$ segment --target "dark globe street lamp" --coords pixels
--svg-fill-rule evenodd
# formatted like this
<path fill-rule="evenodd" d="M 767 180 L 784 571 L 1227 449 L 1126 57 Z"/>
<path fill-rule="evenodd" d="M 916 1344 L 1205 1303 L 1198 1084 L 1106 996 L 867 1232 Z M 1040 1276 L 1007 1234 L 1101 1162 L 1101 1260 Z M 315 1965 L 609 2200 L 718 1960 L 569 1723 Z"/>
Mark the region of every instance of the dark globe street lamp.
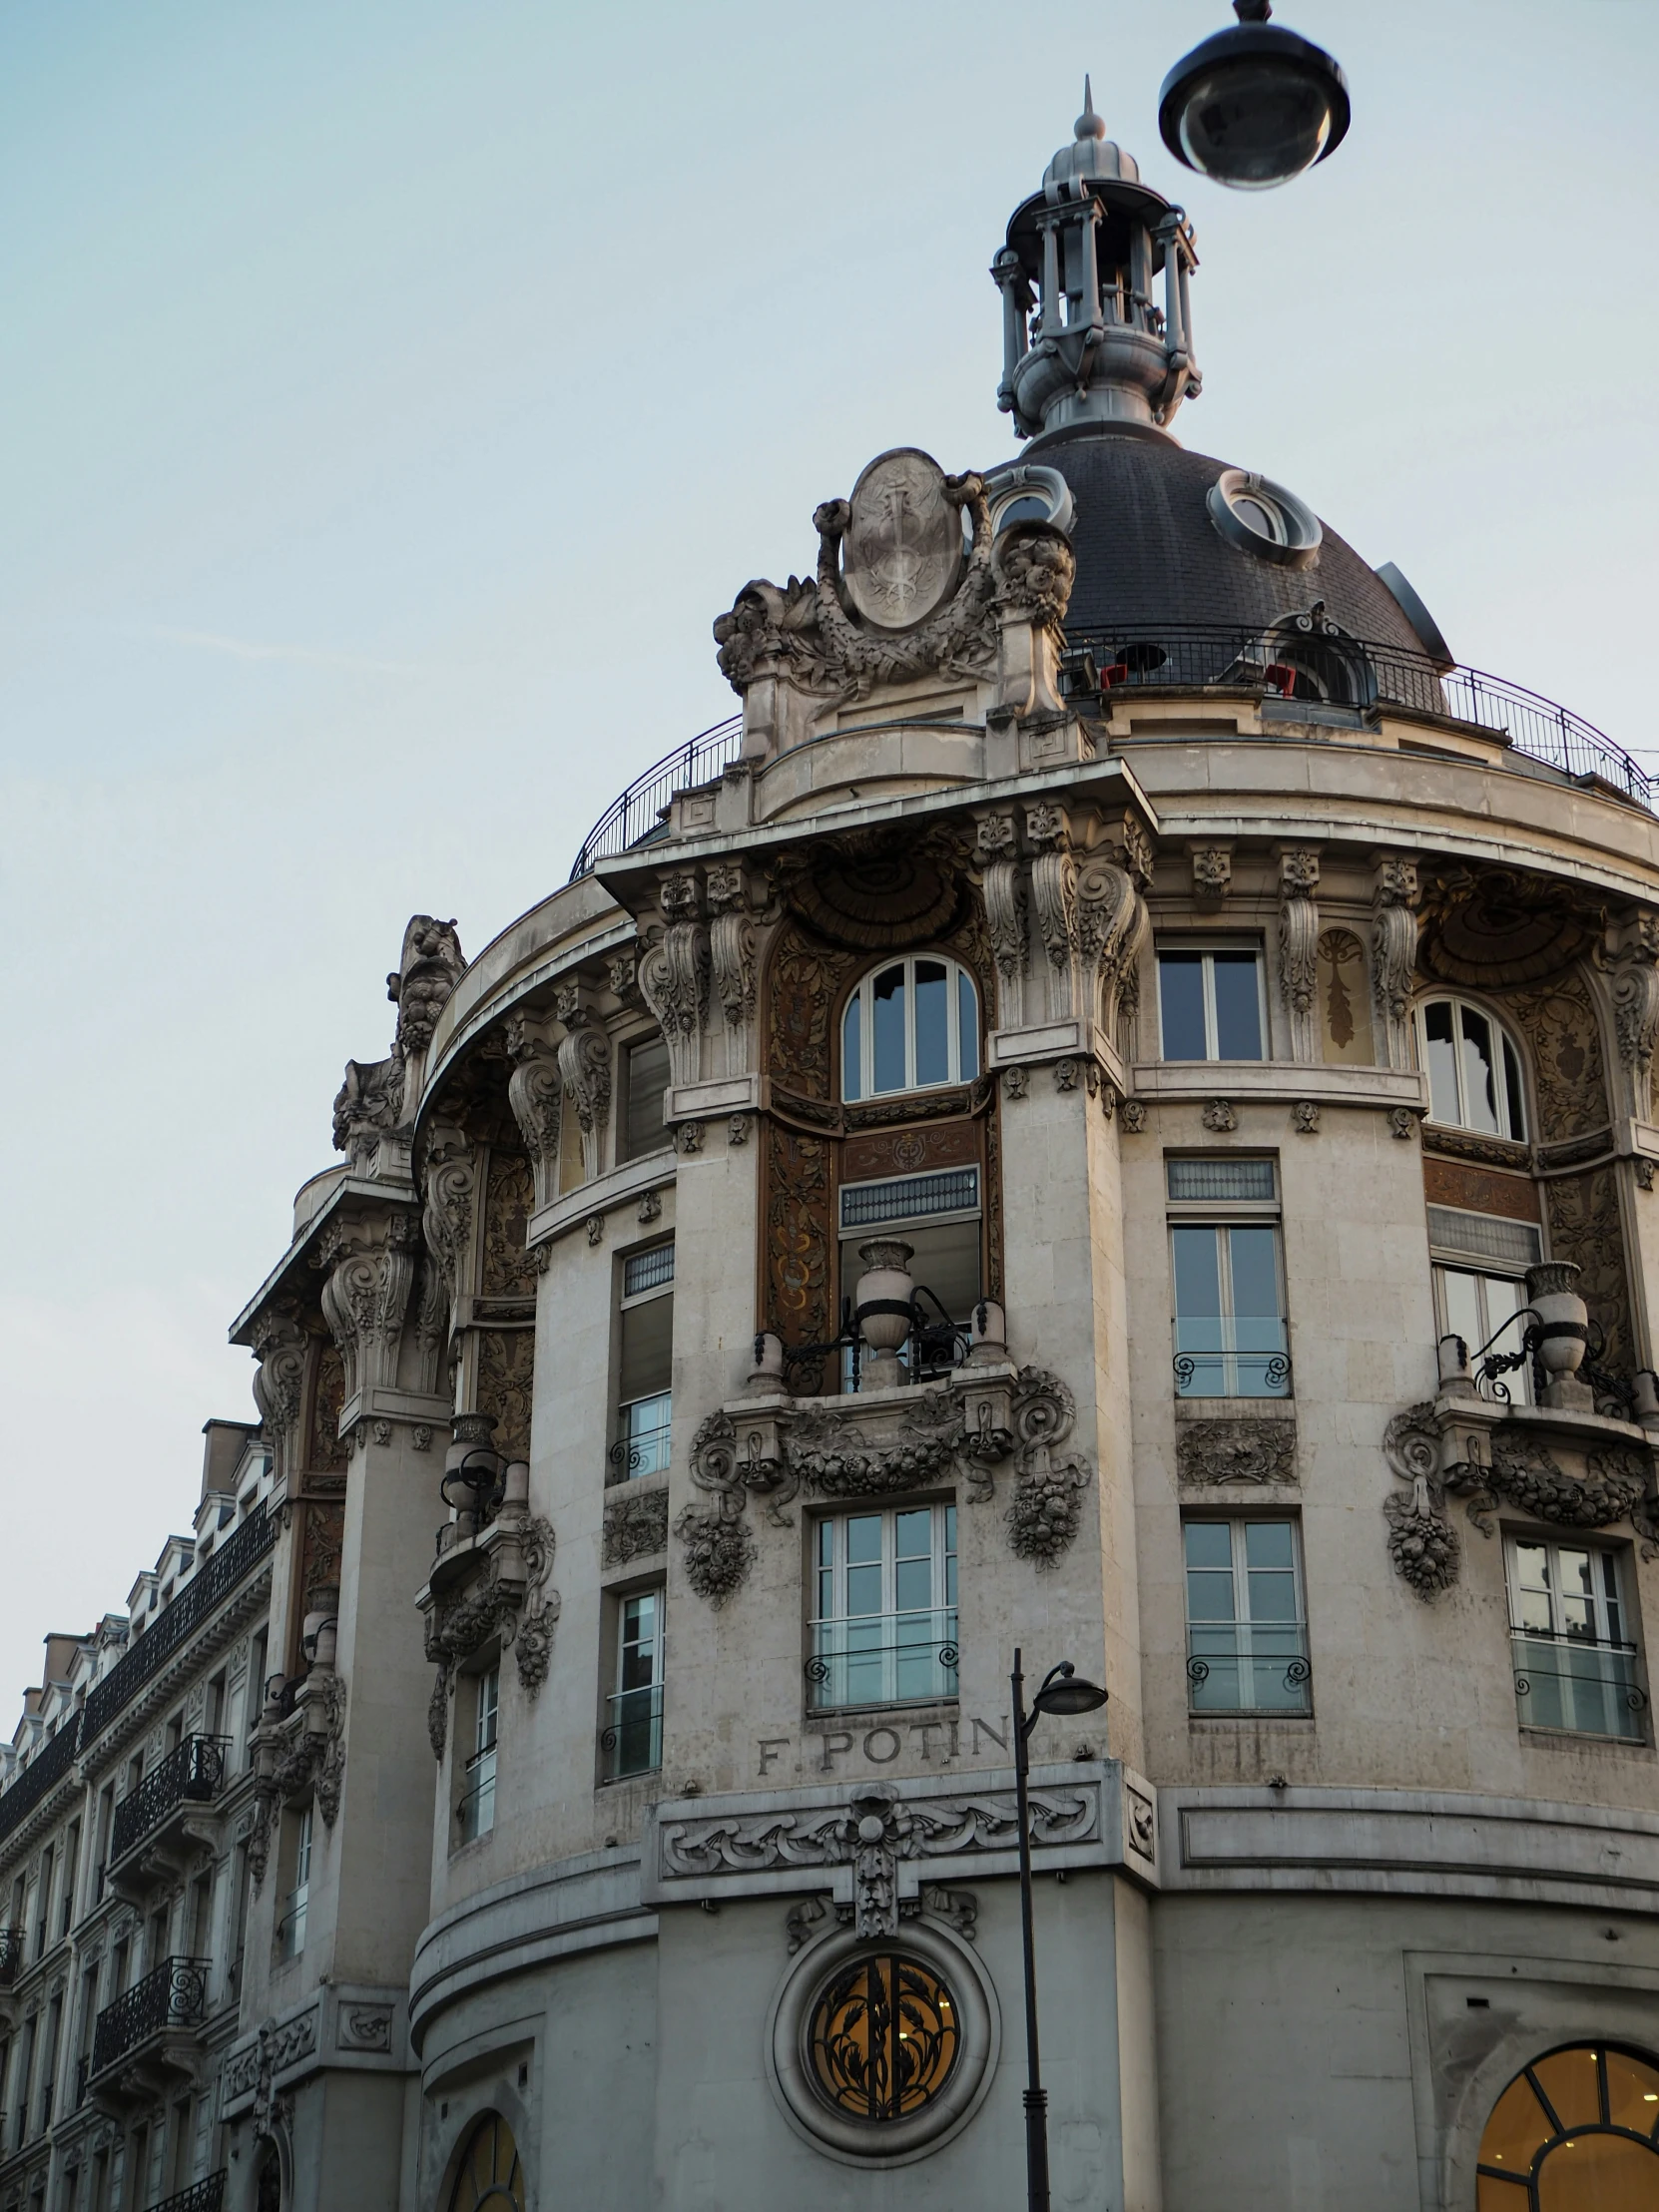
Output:
<path fill-rule="evenodd" d="M 1165 145 L 1181 163 L 1222 185 L 1239 190 L 1263 190 L 1287 183 L 1335 151 L 1349 129 L 1351 110 L 1346 78 L 1335 59 L 1308 39 L 1270 23 L 1271 0 L 1233 0 L 1239 23 L 1200 44 L 1170 71 L 1160 92 L 1159 127 Z"/>
<path fill-rule="evenodd" d="M 1077 1675 L 1073 1663 L 1063 1660 L 1048 1672 L 1032 1699 L 1032 1710 L 1027 1715 L 1023 1698 L 1022 1654 L 1016 1647 L 1011 1678 L 1013 1713 L 1028 2079 L 1025 2094 L 1028 2212 L 1050 2212 L 1045 2089 L 1041 2086 L 1034 1956 L 1032 1889 L 1028 1795 L 1028 1739 L 1041 1715 L 1076 1716 L 1106 1705 L 1107 1690 Z"/>

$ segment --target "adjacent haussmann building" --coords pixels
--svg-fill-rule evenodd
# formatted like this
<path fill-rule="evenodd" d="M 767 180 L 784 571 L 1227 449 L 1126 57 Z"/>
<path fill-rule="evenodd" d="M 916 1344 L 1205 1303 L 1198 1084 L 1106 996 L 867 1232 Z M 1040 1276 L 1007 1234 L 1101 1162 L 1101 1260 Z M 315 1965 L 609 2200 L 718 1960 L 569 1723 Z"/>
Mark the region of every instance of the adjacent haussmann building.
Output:
<path fill-rule="evenodd" d="M 746 583 L 714 628 L 742 713 L 642 778 L 595 829 L 569 879 L 468 962 L 450 922 L 417 915 L 403 937 L 388 1055 L 349 1063 L 333 1112 L 336 1160 L 298 1193 L 290 1242 L 233 1327 L 255 1362 L 256 1418 L 211 1422 L 196 1519 L 91 1634 L 50 1638 L 0 1792 L 0 2212 L 987 2212 L 1023 2201 L 1023 2037 L 1009 1676 L 1067 1660 L 1110 1692 L 1104 1712 L 1037 1723 L 1029 1831 L 1055 2205 L 1124 2212 L 1650 2212 L 1659 2202 L 1659 1814 L 1648 1654 L 1658 1630 L 1659 831 L 1641 774 L 1571 713 L 1457 665 L 1403 575 L 1371 567 L 1287 488 L 1178 444 L 1170 424 L 1196 390 L 1190 226 L 1085 114 L 995 256 L 1017 460 L 951 474 L 920 450 L 886 451 L 816 512 L 808 578 Z"/>

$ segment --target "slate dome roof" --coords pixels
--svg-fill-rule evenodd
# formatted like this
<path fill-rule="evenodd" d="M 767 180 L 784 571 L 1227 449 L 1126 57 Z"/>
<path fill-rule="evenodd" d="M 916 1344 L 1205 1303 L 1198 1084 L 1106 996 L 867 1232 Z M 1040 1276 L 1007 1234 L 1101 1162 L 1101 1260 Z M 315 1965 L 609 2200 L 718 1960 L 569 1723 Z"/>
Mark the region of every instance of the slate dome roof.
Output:
<path fill-rule="evenodd" d="M 1078 565 L 1066 625 L 1072 631 L 1118 630 L 1143 624 L 1172 628 L 1223 626 L 1260 629 L 1323 600 L 1328 618 L 1361 640 L 1421 656 L 1424 648 L 1392 593 L 1366 561 L 1328 526 L 1310 563 L 1290 568 L 1230 542 L 1215 524 L 1206 502 L 1211 487 L 1232 464 L 1185 449 L 1163 432 L 1133 424 L 1091 423 L 1042 435 L 1023 447 L 1019 461 L 1057 469 L 1066 479 L 1077 507 L 1070 534 Z"/>

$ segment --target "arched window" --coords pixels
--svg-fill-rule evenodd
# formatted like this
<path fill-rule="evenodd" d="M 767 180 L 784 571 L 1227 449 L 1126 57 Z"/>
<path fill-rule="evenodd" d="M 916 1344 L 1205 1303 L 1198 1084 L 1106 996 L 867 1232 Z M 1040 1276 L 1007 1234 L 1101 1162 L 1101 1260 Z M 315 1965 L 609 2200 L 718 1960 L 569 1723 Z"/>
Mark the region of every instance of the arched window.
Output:
<path fill-rule="evenodd" d="M 524 2197 L 520 2161 L 511 2130 L 502 2115 L 490 2111 L 478 2121 L 469 2139 L 448 2200 L 448 2212 L 524 2212 Z"/>
<path fill-rule="evenodd" d="M 1526 1140 L 1527 1125 L 1520 1053 L 1510 1036 L 1490 1014 L 1471 1002 L 1449 995 L 1430 999 L 1417 1009 L 1419 1057 L 1429 1077 L 1431 1121 L 1522 1142 Z"/>
<path fill-rule="evenodd" d="M 841 1029 L 843 1099 L 853 1101 L 966 1081 L 979 1073 L 979 1022 L 977 993 L 971 977 L 955 962 L 938 954 L 895 959 L 868 973 L 847 1001 Z"/>
<path fill-rule="evenodd" d="M 1527 2066 L 1506 2088 L 1493 2107 L 1478 2150 L 1477 2212 L 1649 2212 L 1659 2201 L 1659 2068 L 1647 2059 L 1605 2045 L 1559 2049 Z"/>

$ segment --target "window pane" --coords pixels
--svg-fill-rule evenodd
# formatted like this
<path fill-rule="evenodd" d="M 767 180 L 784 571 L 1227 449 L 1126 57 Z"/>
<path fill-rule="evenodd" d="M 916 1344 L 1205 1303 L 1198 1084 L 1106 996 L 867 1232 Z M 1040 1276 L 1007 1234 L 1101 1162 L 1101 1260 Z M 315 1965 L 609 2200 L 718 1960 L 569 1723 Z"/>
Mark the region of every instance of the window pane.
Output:
<path fill-rule="evenodd" d="M 1228 1523 L 1191 1521 L 1185 1525 L 1186 1560 L 1189 1567 L 1225 1568 L 1231 1572 L 1231 1529 Z"/>
<path fill-rule="evenodd" d="M 1162 1056 L 1169 1060 L 1208 1058 L 1203 995 L 1203 956 L 1198 954 L 1161 954 L 1159 962 Z"/>
<path fill-rule="evenodd" d="M 1503 1044 L 1506 1101 L 1508 1113 L 1508 1135 L 1517 1140 L 1523 1140 L 1526 1133 L 1526 1122 L 1522 1084 L 1518 1056 L 1506 1037 Z"/>
<path fill-rule="evenodd" d="M 1237 1317 L 1280 1317 L 1275 1230 L 1268 1227 L 1234 1227 L 1230 1232 L 1233 1308 Z M 1277 1349 L 1277 1339 L 1273 1345 L 1254 1349 Z"/>
<path fill-rule="evenodd" d="M 1217 1232 L 1213 1227 L 1179 1226 L 1172 1231 L 1176 1309 L 1180 1321 L 1220 1318 L 1221 1307 Z"/>
<path fill-rule="evenodd" d="M 917 960 L 915 964 L 915 1022 L 916 1082 L 917 1086 L 949 1081 L 947 980 L 945 968 L 937 961 Z"/>
<path fill-rule="evenodd" d="M 1287 1521 L 1253 1521 L 1246 1524 L 1245 1532 L 1247 1564 L 1251 1570 L 1275 1568 L 1289 1570 L 1295 1566 L 1291 1524 Z"/>
<path fill-rule="evenodd" d="M 972 982 L 965 971 L 959 970 L 957 978 L 960 1058 L 960 1079 L 966 1082 L 976 1078 L 979 1072 L 977 995 Z"/>
<path fill-rule="evenodd" d="M 1424 1008 L 1424 1030 L 1428 1062 L 1432 1119 L 1443 1124 L 1456 1126 L 1461 1120 L 1457 1094 L 1455 1054 L 1452 1032 L 1452 1007 L 1448 1001 L 1435 1001 Z"/>
<path fill-rule="evenodd" d="M 902 965 L 896 964 L 877 975 L 871 989 L 873 1004 L 873 1046 L 874 1068 L 872 1090 L 877 1093 L 901 1090 L 906 1087 L 904 1030 L 905 1022 L 905 995 Z"/>
<path fill-rule="evenodd" d="M 1460 1336 L 1469 1355 L 1474 1354 L 1484 1343 L 1484 1332 L 1479 1301 L 1478 1280 L 1473 1274 L 1458 1270 L 1440 1269 L 1435 1271 L 1438 1277 L 1442 1303 L 1443 1333 Z"/>
<path fill-rule="evenodd" d="M 855 1102 L 861 1098 L 861 1025 L 860 1020 L 861 996 L 856 991 L 849 1000 L 844 1013 L 842 1029 L 842 1073 L 843 1099 Z"/>
<path fill-rule="evenodd" d="M 1513 1595 L 1515 1625 L 1548 1633 L 1554 1626 L 1547 1547 L 1541 1544 L 1518 1542 L 1513 1547 L 1512 1559 L 1515 1584 Z"/>
<path fill-rule="evenodd" d="M 674 1295 L 667 1294 L 624 1309 L 621 1315 L 621 1342 L 619 1401 L 624 1403 L 667 1390 L 671 1382 Z"/>
<path fill-rule="evenodd" d="M 663 1117 L 663 1102 L 670 1071 L 667 1043 L 659 1037 L 633 1045 L 628 1051 L 626 1084 L 627 1108 L 625 1139 L 627 1157 L 631 1158 L 664 1148 L 669 1140 Z"/>
<path fill-rule="evenodd" d="M 1217 1030 L 1217 1056 L 1223 1059 L 1259 1060 L 1263 1057 L 1256 955 L 1252 954 L 1222 953 L 1213 956 Z"/>
<path fill-rule="evenodd" d="M 1466 1126 L 1488 1133 L 1498 1134 L 1495 1072 L 1492 1061 L 1491 1027 L 1484 1017 L 1465 1006 L 1461 1009 L 1463 1102 Z"/>

